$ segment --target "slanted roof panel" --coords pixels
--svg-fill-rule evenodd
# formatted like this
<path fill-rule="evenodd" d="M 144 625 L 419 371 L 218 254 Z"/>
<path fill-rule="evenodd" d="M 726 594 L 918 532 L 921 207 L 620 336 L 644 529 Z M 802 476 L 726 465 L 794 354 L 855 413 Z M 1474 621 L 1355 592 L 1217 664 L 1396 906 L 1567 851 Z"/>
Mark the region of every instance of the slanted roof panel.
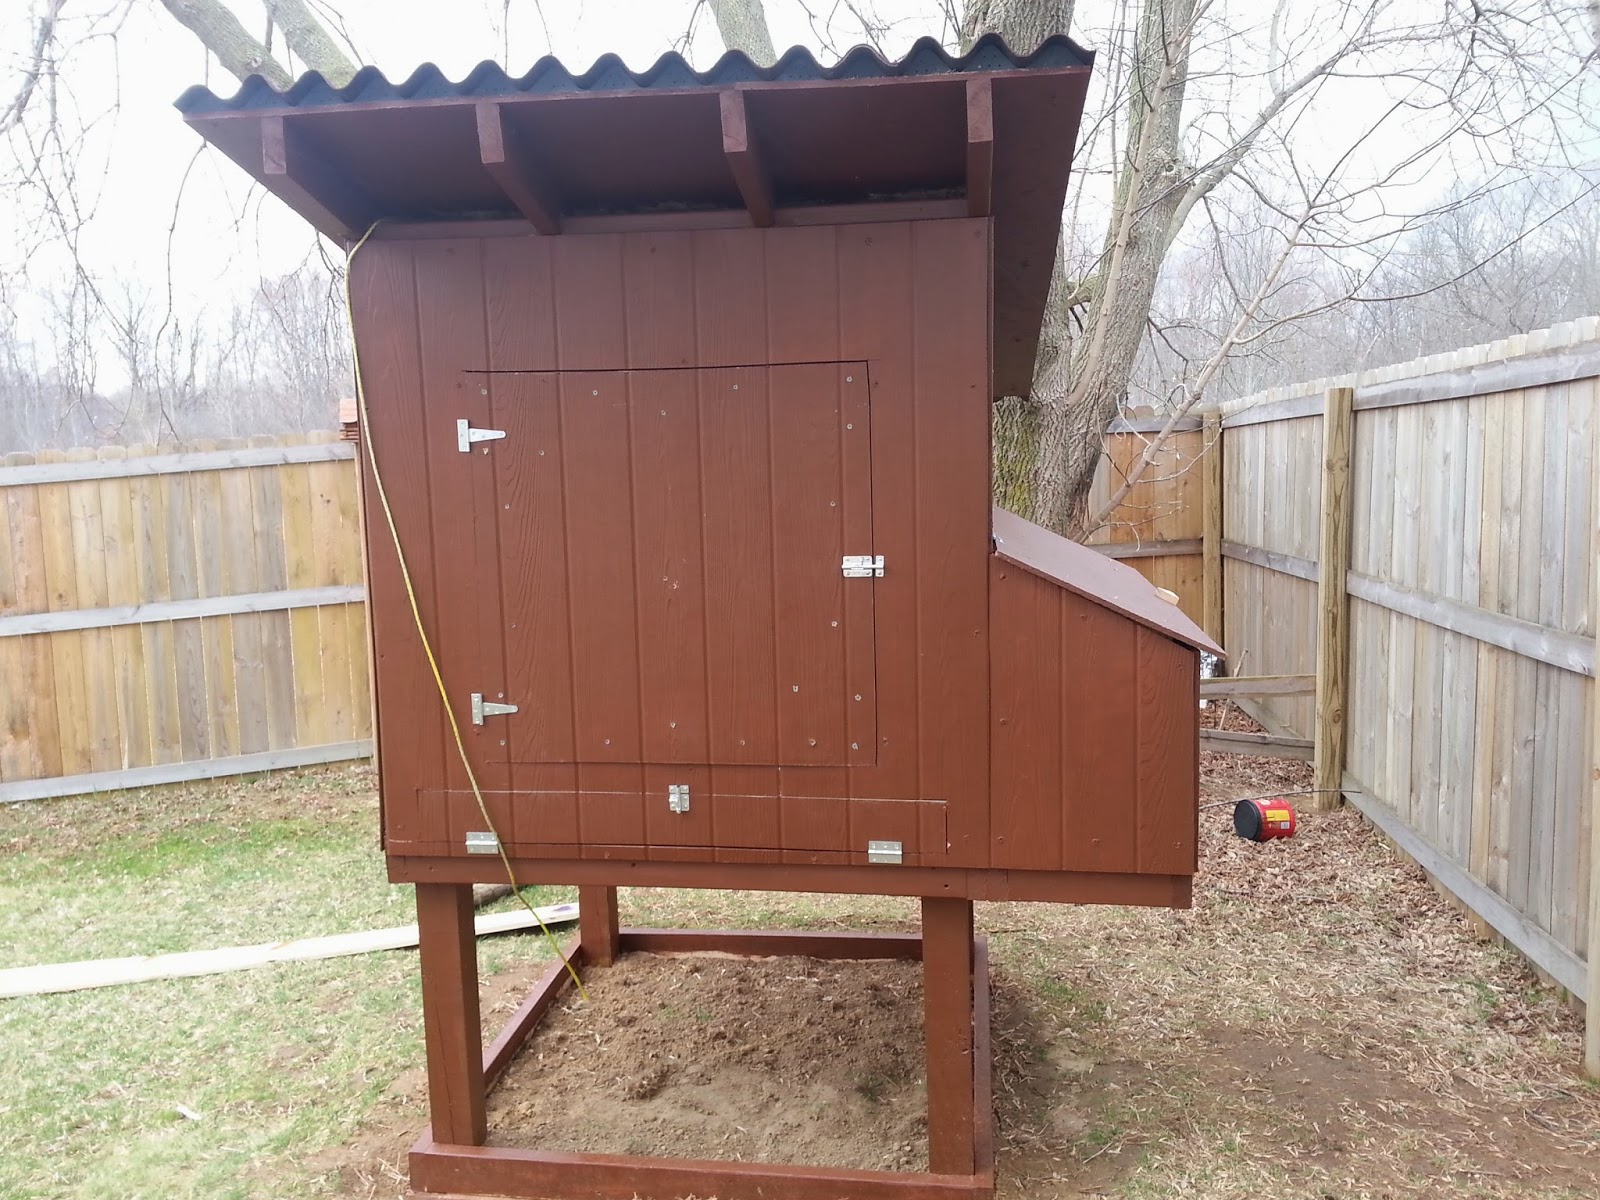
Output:
<path fill-rule="evenodd" d="M 673 53 L 639 73 L 609 54 L 578 75 L 550 57 L 519 78 L 487 62 L 456 83 L 428 63 L 398 85 L 370 66 L 337 89 L 313 72 L 281 92 L 253 76 L 230 98 L 192 87 L 176 102 L 189 124 L 319 229 L 348 244 L 378 221 L 429 222 L 524 217 L 529 209 L 506 191 L 502 159 L 482 159 L 480 106 L 503 125 L 517 180 L 539 192 L 539 228 L 554 233 L 566 218 L 645 214 L 657 221 L 695 212 L 733 218 L 748 202 L 729 162 L 721 109 L 723 93 L 740 93 L 752 147 L 780 225 L 811 207 L 929 199 L 993 218 L 994 392 L 1001 396 L 1028 392 L 1056 251 L 1067 178 L 1093 57 L 1066 37 L 1052 37 L 1026 56 L 1015 54 L 991 34 L 958 58 L 926 38 L 895 62 L 859 47 L 825 68 L 806 49 L 792 49 L 768 69 L 732 52 L 702 73 Z M 993 151 L 969 146 L 968 80 L 987 79 Z M 968 190 L 973 162 L 984 163 L 980 190 Z M 849 222 L 848 206 L 824 219 Z"/>
<path fill-rule="evenodd" d="M 1226 653 L 1177 606 L 1158 595 L 1155 586 L 1135 570 L 1088 547 L 1062 537 L 997 507 L 993 511 L 993 533 L 996 553 L 1005 560 L 1171 638 L 1223 658 Z"/>

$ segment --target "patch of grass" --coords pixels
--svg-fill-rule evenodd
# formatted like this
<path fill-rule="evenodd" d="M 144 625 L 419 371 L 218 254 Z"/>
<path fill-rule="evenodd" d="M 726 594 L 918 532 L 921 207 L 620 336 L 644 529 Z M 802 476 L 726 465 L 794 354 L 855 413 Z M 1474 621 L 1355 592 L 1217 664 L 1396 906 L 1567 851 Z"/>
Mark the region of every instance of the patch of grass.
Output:
<path fill-rule="evenodd" d="M 9 1200 L 83 1200 L 111 1196 L 168 1200 L 325 1195 L 329 1186 L 309 1161 L 319 1150 L 348 1141 L 401 1074 L 421 1063 L 420 1004 L 415 952 L 392 952 L 305 963 L 287 963 L 232 974 L 0 1001 L 0 1058 L 8 1072 L 0 1107 L 0 1193 Z M 405 924 L 415 919 L 411 888 L 388 885 L 376 844 L 376 810 L 368 771 L 335 771 L 13 806 L 0 811 L 0 869 L 0 965 L 206 948 Z M 537 932 L 480 942 L 480 965 L 486 977 L 549 953 Z M 528 889 L 535 904 L 567 898 L 556 889 Z"/>

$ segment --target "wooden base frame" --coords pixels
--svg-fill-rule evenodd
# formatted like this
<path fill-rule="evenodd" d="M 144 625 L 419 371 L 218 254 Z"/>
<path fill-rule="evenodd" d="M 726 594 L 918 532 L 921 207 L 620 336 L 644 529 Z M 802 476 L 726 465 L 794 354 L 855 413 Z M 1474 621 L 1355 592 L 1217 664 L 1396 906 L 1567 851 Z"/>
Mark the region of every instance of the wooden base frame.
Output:
<path fill-rule="evenodd" d="M 461 1200 L 485 1196 L 570 1200 L 667 1200 L 686 1195 L 714 1195 L 723 1200 L 934 1200 L 991 1200 L 994 1180 L 987 939 L 973 936 L 969 901 L 924 900 L 924 935 L 900 934 L 614 929 L 615 953 L 673 953 L 713 951 L 744 956 L 796 955 L 820 958 L 922 960 L 926 965 L 930 1172 L 900 1172 L 523 1150 L 481 1145 L 482 1091 L 493 1086 L 551 1007 L 572 983 L 562 963 L 554 963 L 482 1055 L 477 1096 L 470 1094 L 476 1081 L 430 1078 L 431 1124 L 410 1152 L 411 1200 Z M 580 974 L 597 964 L 589 951 L 594 938 L 579 936 L 563 949 Z M 430 1063 L 455 1061 L 433 1044 L 435 1028 L 458 1028 L 435 1012 L 429 1015 Z M 472 1142 L 435 1137 L 435 1130 L 449 1126 L 476 1137 Z"/>

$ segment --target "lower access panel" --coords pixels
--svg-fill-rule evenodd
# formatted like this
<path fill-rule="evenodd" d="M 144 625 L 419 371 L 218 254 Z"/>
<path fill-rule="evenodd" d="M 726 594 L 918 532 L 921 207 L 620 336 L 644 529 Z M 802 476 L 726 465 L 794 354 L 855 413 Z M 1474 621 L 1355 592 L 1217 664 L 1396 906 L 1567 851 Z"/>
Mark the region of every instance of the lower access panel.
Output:
<path fill-rule="evenodd" d="M 480 461 L 493 472 L 505 632 L 506 698 L 517 710 L 485 718 L 502 723 L 511 761 L 523 763 L 630 763 L 799 766 L 869 765 L 877 758 L 870 401 L 866 365 L 848 362 L 726 368 L 505 374 L 489 377 L 494 426 L 505 434 Z M 845 558 L 865 558 L 867 567 L 846 570 Z"/>

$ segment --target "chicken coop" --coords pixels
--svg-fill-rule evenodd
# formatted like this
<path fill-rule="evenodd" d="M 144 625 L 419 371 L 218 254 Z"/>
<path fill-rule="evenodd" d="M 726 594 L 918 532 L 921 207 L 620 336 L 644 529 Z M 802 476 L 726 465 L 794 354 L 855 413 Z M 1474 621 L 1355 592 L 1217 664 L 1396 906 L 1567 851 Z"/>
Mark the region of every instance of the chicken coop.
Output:
<path fill-rule="evenodd" d="M 432 1123 L 411 1154 L 416 1196 L 986 1196 L 992 1191 L 986 947 L 973 928 L 974 899 L 1187 906 L 1196 864 L 1199 652 L 1217 647 L 1133 570 L 991 507 L 990 402 L 1029 390 L 1092 56 L 1061 36 L 1022 57 L 989 36 L 955 59 L 927 39 L 896 63 L 859 49 L 827 69 L 797 49 L 766 70 L 733 53 L 702 74 L 671 54 L 640 75 L 609 55 L 578 76 L 548 58 L 518 79 L 487 63 L 457 84 L 428 66 L 397 86 L 370 68 L 337 91 L 313 74 L 282 93 L 255 79 L 230 100 L 193 88 L 178 104 L 190 126 L 351 255 L 349 285 L 364 415 L 360 444 L 384 850 L 392 880 L 416 884 Z M 519 881 L 578 885 L 582 916 L 574 966 L 602 968 L 623 952 L 690 951 L 920 959 L 924 964 L 930 1170 L 906 1173 L 530 1152 L 485 1146 L 485 1092 L 565 982 L 558 965 L 487 1051 L 480 1041 L 471 884 L 505 881 L 508 863 Z M 922 899 L 921 936 L 634 930 L 618 927 L 616 888 L 627 885 L 905 895 Z"/>

